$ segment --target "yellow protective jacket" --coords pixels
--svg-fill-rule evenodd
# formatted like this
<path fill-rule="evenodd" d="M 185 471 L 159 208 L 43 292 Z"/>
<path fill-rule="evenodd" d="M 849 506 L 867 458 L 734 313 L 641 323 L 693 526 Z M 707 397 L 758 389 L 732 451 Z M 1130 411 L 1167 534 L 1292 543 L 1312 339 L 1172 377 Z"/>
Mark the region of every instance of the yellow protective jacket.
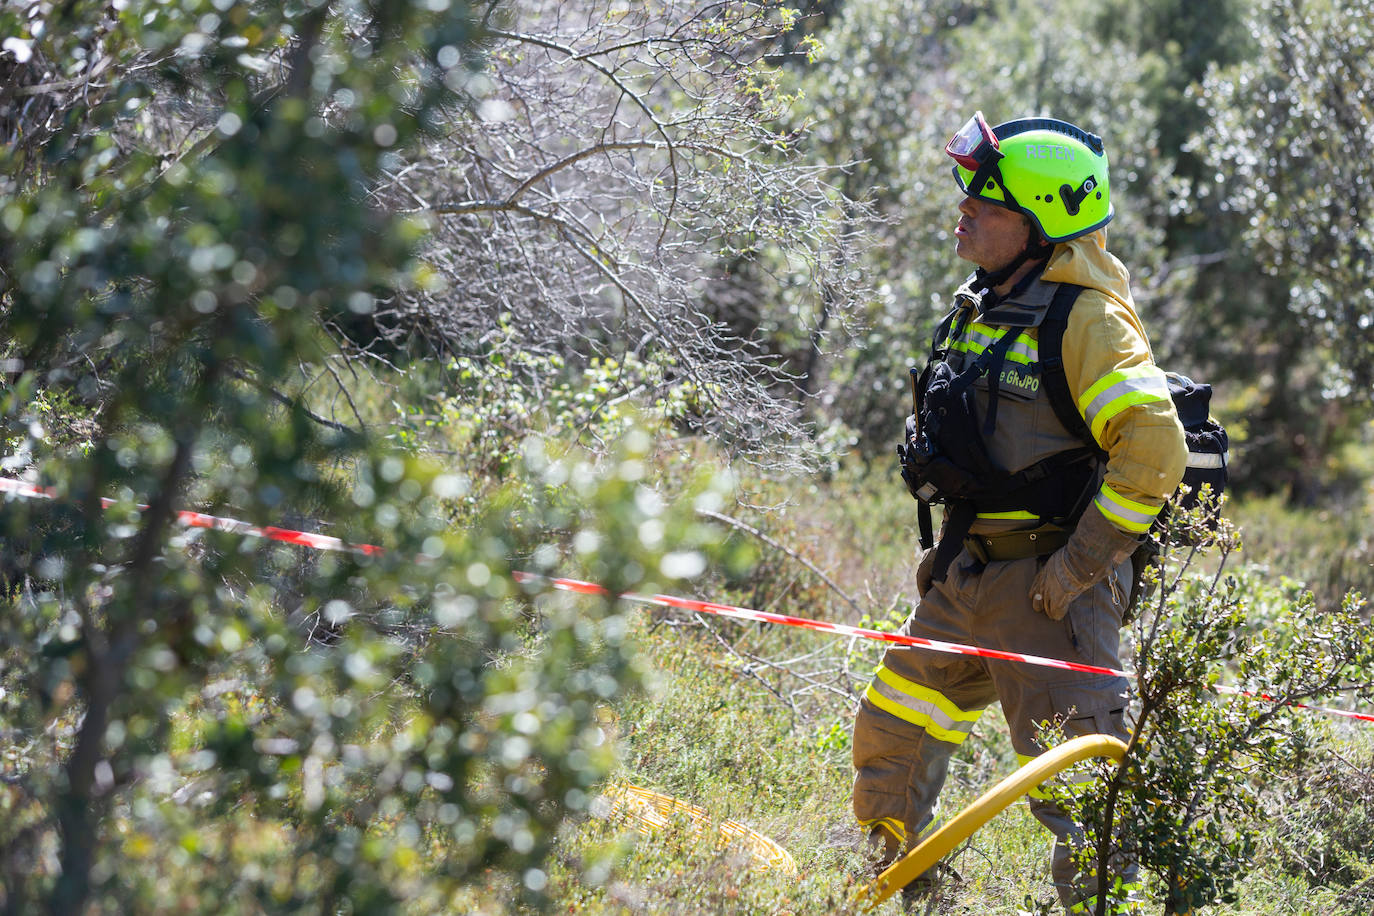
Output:
<path fill-rule="evenodd" d="M 1187 458 L 1186 443 L 1161 370 L 1154 365 L 1151 348 L 1132 301 L 1127 270 L 1105 247 L 1105 232 L 1099 231 L 1056 246 L 1042 274 L 1024 290 L 985 309 L 982 296 L 972 278 L 955 295 L 958 314 L 947 342 L 954 369 L 965 367 L 1010 328 L 1020 328 L 997 373 L 998 400 L 995 429 L 984 445 L 996 465 L 1012 474 L 1054 454 L 1082 446 L 1083 442 L 1061 424 L 1039 379 L 1038 327 L 1059 284 L 1068 283 L 1084 287 L 1071 311 L 1063 337 L 1062 354 L 1068 387 L 1096 442 L 1108 457 L 1092 504 L 1120 530 L 1133 534 L 1145 533 L 1180 482 Z M 978 513 L 972 530 L 986 534 L 1023 528 L 1036 522 L 1033 514 L 1013 511 Z M 988 378 L 974 383 L 980 411 L 986 416 L 989 398 Z"/>

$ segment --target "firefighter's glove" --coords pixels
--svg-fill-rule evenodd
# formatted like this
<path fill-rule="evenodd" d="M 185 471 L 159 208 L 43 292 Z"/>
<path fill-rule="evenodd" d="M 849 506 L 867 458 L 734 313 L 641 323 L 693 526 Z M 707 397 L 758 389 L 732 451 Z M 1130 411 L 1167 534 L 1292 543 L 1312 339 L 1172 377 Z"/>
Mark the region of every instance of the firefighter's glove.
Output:
<path fill-rule="evenodd" d="M 1051 554 L 1031 584 L 1032 607 L 1055 621 L 1065 616 L 1072 601 L 1095 584 L 1110 575 L 1139 546 L 1139 538 L 1120 530 L 1103 516 L 1095 507 L 1089 506 L 1065 546 Z"/>

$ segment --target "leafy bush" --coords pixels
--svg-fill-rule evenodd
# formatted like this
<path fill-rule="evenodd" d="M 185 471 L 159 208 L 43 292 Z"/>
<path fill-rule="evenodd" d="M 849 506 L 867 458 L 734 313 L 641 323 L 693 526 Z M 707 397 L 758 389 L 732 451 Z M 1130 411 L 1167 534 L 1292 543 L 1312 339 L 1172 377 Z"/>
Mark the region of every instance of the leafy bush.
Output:
<path fill-rule="evenodd" d="M 651 439 L 622 425 L 605 467 L 551 457 L 531 439 L 517 446 L 507 491 L 474 507 L 464 496 L 491 484 L 414 459 L 365 427 L 314 414 L 308 399 L 328 383 L 339 402 L 350 400 L 326 327 L 367 317 L 381 298 L 425 284 L 414 223 L 375 209 L 367 185 L 455 99 L 476 27 L 465 4 L 235 5 L 179 0 L 153 9 L 38 2 L 0 13 L 7 35 L 21 35 L 25 58 L 3 57 L 5 118 L 39 110 L 9 102 L 60 74 L 87 90 L 44 94 L 44 145 L 8 144 L 0 153 L 0 349 L 9 382 L 0 399 L 11 473 L 52 488 L 54 500 L 7 500 L 0 515 L 7 592 L 0 620 L 0 727 L 7 750 L 0 792 L 0 905 L 9 912 L 374 912 L 440 909 L 473 875 L 490 870 L 525 898 L 544 894 L 551 837 L 567 811 L 580 810 L 612 760 L 598 708 L 638 676 L 621 609 L 606 595 L 575 601 L 511 578 L 516 558 L 536 572 L 573 564 L 612 590 L 655 589 L 705 565 L 697 547 L 712 538 L 687 505 L 673 508 L 645 482 Z M 179 511 L 196 507 L 266 525 L 322 517 L 345 542 L 381 547 L 302 556 L 296 546 L 178 525 Z M 160 132 L 189 114 L 191 140 L 178 147 Z M 96 64 L 109 71 L 97 82 L 77 78 Z"/>
<path fill-rule="evenodd" d="M 1117 855 L 1133 857 L 1157 882 L 1166 913 L 1185 913 L 1216 902 L 1235 902 L 1237 879 L 1249 869 L 1268 816 L 1261 804 L 1262 788 L 1287 785 L 1309 765 L 1324 723 L 1297 706 L 1359 686 L 1368 694 L 1367 672 L 1374 661 L 1374 635 L 1363 620 L 1364 600 L 1352 592 L 1339 608 L 1319 608 L 1310 593 L 1286 594 L 1252 572 L 1198 574 L 1189 571 L 1200 549 L 1166 542 L 1163 567 L 1154 572 L 1156 590 L 1135 625 L 1138 710 L 1126 759 L 1104 779 L 1084 790 L 1056 793 L 1056 798 L 1088 827 L 1081 861 L 1087 873 L 1108 877 L 1108 862 Z M 1224 560 L 1240 543 L 1229 521 L 1214 534 L 1198 524 L 1198 515 L 1174 511 L 1187 542 L 1215 546 Z M 1097 906 L 1099 916 L 1126 890 L 1104 886 Z M 1237 685 L 1218 696 L 1217 684 Z"/>
<path fill-rule="evenodd" d="M 568 813 L 583 810 L 615 759 L 604 726 L 603 704 L 637 682 L 642 672 L 628 638 L 630 609 L 607 596 L 572 598 L 536 583 L 517 587 L 509 563 L 513 539 L 539 540 L 538 530 L 576 532 L 567 544 L 545 540 L 529 560 L 536 571 L 562 565 L 582 569 L 614 589 L 658 589 L 706 563 L 686 553 L 716 539 L 686 504 L 674 511 L 645 488 L 642 478 L 648 436 L 633 433 L 610 469 L 547 461 L 534 450 L 534 492 L 556 492 L 558 499 L 525 503 L 519 518 L 493 510 L 457 532 L 447 527 L 443 501 L 463 489 L 456 478 L 415 466 L 378 469 L 365 520 L 389 534 L 386 554 L 326 554 L 313 566 L 307 607 L 334 628 L 329 646 L 310 641 L 291 625 L 269 571 L 297 561 L 295 547 L 252 547 L 235 534 L 194 531 L 167 539 L 144 601 L 118 541 L 95 553 L 104 563 L 81 568 L 59 538 L 35 559 L 33 575 L 10 603 L 0 630 L 0 720 L 10 747 L 0 799 L 7 907 L 45 905 L 59 912 L 81 899 L 96 912 L 337 912 L 340 907 L 381 911 L 444 901 L 489 868 L 512 876 L 518 893 L 537 898 L 545 892 L 551 839 Z M 6 514 L 12 540 L 32 516 L 14 504 Z M 112 512 L 133 527 L 141 511 L 123 504 Z M 79 782 L 84 754 L 92 756 L 87 783 Z M 70 834 L 78 816 L 87 833 Z"/>

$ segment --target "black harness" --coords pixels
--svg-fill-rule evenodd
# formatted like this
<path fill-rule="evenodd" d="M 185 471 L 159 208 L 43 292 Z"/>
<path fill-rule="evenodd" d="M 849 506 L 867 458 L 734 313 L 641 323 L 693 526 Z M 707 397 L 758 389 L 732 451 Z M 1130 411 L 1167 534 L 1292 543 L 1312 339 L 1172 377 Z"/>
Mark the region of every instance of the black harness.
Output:
<path fill-rule="evenodd" d="M 898 447 L 904 481 L 919 503 L 920 543 L 926 550 L 935 543 L 930 505 L 946 505 L 945 531 L 935 556 L 934 579 L 942 580 L 979 513 L 1026 511 L 1038 516 L 1041 524 L 1073 525 L 1094 494 L 1103 454 L 1100 448 L 1085 446 L 1059 452 L 1013 473 L 996 465 L 985 444 L 995 431 L 1002 368 L 1006 354 L 1023 327 L 1009 327 L 970 364 L 957 373 L 949 361 L 952 343 L 960 337 L 971 313 L 967 307 L 957 307 L 944 320 L 935 336 L 929 360 L 921 372 L 912 367 L 913 408 L 903 445 Z M 1081 288 L 1062 284 L 1055 290 L 1049 314 L 1067 313 L 1063 299 L 1070 305 Z M 1037 362 L 1031 369 L 1047 385 L 1055 372 L 1064 385 L 1062 359 L 1052 366 Z M 980 418 L 974 383 L 987 376 L 988 404 L 986 416 Z"/>

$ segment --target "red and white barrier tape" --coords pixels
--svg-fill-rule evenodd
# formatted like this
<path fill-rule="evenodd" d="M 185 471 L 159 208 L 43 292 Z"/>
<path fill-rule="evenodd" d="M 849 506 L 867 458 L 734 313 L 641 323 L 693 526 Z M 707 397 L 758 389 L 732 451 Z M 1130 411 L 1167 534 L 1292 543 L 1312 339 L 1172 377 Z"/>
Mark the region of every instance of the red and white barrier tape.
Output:
<path fill-rule="evenodd" d="M 1374 722 L 1374 715 L 1365 714 L 1352 711 L 1321 706 L 1309 705 L 1285 700 L 1263 693 L 1254 693 L 1223 685 L 1213 685 L 1211 689 L 1218 693 L 1249 698 L 1283 705 L 1293 708 L 1301 709 L 1323 713 L 1329 715 L 1348 718 L 1360 721 Z"/>
<path fill-rule="evenodd" d="M 1133 677 L 1132 672 L 1003 650 L 990 649 L 840 624 L 661 594 L 649 596 L 626 593 L 618 596 L 625 600 L 728 617 L 804 628 L 922 648 L 939 652 L 1019 662 L 1039 666 L 1086 673 L 1125 677 Z M 514 577 L 521 582 L 541 581 L 558 589 L 589 594 L 607 595 L 607 590 L 594 583 L 571 579 L 543 577 L 528 573 L 516 572 Z"/>
<path fill-rule="evenodd" d="M 1002 650 L 995 650 L 888 632 L 660 594 L 648 596 L 625 593 L 618 597 L 625 600 L 735 618 L 804 628 L 922 648 L 940 652 L 1019 662 L 1032 665 L 1086 673 L 1135 678 L 1134 672 Z M 1363 721 L 1374 722 L 1374 716 L 1351 711 L 1284 701 L 1267 694 L 1249 692 L 1230 687 L 1214 685 L 1213 689 L 1219 693 L 1246 697 Z M 607 595 L 607 590 L 596 584 L 579 580 L 541 576 L 524 572 L 514 572 L 513 577 L 520 582 L 540 582 L 558 589 L 588 594 Z"/>
<path fill-rule="evenodd" d="M 983 648 L 722 604 L 661 594 L 649 596 L 623 592 L 619 597 L 623 600 L 727 617 L 802 628 L 916 647 L 944 653 L 995 659 L 1075 672 L 1134 678 L 1135 674 L 1128 671 L 1009 651 Z M 176 519 L 186 526 L 211 529 L 264 538 L 316 549 L 352 552 L 368 555 L 380 555 L 385 549 L 371 544 L 352 544 L 333 537 L 274 527 L 259 527 L 243 521 L 180 510 Z M 517 582 L 545 584 L 559 590 L 603 596 L 611 594 L 604 587 L 591 582 L 516 571 L 511 574 Z M 1267 694 L 1247 692 L 1237 688 L 1214 686 L 1216 692 L 1250 698 L 1367 722 L 1374 722 L 1374 715 L 1280 700 Z M 53 492 L 21 481 L 0 478 L 0 491 L 32 498 L 54 498 Z M 112 499 L 102 499 L 102 505 L 107 508 L 115 503 Z"/>
<path fill-rule="evenodd" d="M 224 531 L 245 536 L 259 537 L 316 549 L 359 553 L 366 555 L 375 555 L 383 552 L 383 548 L 367 544 L 350 544 L 338 538 L 289 529 L 273 527 L 259 527 L 243 521 L 183 510 L 176 513 L 177 520 L 184 526 Z M 24 497 L 50 499 L 54 498 L 54 494 L 50 489 L 40 488 L 22 481 L 0 478 L 0 492 L 8 492 Z M 117 502 L 108 498 L 101 498 L 102 507 L 108 509 Z"/>

